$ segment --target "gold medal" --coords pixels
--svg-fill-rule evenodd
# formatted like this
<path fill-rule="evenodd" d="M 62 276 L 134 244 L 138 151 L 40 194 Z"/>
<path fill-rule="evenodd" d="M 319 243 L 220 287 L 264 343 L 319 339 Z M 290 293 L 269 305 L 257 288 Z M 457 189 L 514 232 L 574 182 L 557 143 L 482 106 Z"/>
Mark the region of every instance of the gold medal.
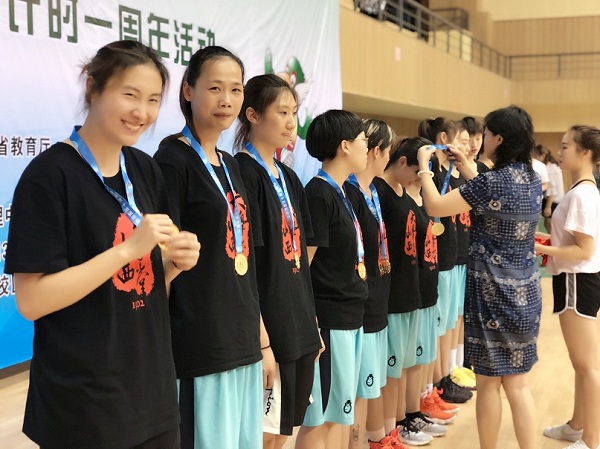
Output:
<path fill-rule="evenodd" d="M 444 233 L 445 229 L 444 225 L 440 222 L 434 222 L 431 228 L 432 235 L 439 236 Z"/>
<path fill-rule="evenodd" d="M 379 262 L 379 271 L 381 276 L 388 274 L 391 272 L 391 265 L 389 261 L 389 260 L 386 259 Z"/>
<path fill-rule="evenodd" d="M 300 258 L 297 251 L 294 254 L 295 264 L 297 269 L 299 270 L 300 268 Z"/>
<path fill-rule="evenodd" d="M 178 228 L 174 223 L 172 226 L 171 237 L 173 237 L 179 234 L 179 232 L 180 232 Z M 162 242 L 158 244 L 158 245 L 161 250 L 166 251 L 168 250 L 168 246 L 166 243 Z"/>
<path fill-rule="evenodd" d="M 367 273 L 365 264 L 363 262 L 359 262 L 357 266 L 357 272 L 361 279 L 365 280 L 367 277 Z"/>
<path fill-rule="evenodd" d="M 238 275 L 243 276 L 247 273 L 248 269 L 248 261 L 246 256 L 242 253 L 238 253 L 235 258 L 234 263 L 235 270 Z"/>

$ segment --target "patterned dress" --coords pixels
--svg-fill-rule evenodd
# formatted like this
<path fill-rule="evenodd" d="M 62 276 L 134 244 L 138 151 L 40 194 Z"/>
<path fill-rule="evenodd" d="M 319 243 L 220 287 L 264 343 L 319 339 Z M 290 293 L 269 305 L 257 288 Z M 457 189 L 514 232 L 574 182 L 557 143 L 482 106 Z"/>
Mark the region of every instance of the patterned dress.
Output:
<path fill-rule="evenodd" d="M 524 163 L 514 163 L 497 170 L 483 173 L 459 188 L 462 196 L 471 206 L 473 211 L 473 220 L 470 232 L 464 319 L 465 333 L 465 360 L 471 362 L 477 374 L 489 376 L 501 376 L 528 372 L 538 359 L 536 347 L 541 315 L 541 292 L 539 271 L 534 248 L 534 237 L 541 211 L 542 193 L 540 178 Z"/>

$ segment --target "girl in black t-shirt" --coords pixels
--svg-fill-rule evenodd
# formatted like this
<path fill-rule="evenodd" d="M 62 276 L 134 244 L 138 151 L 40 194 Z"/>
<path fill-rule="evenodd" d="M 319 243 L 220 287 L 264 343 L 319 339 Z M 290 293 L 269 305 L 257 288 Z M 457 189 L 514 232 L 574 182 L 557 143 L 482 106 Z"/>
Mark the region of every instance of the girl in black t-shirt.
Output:
<path fill-rule="evenodd" d="M 399 142 L 392 150 L 388 164 L 382 177 L 374 179 L 374 183 L 381 194 L 383 217 L 386 224 L 392 269 L 388 319 L 388 339 L 389 351 L 387 384 L 383 390 L 385 432 L 394 436 L 409 445 L 425 445 L 433 439 L 426 431 L 439 433 L 443 431 L 424 419 L 417 410 L 412 416 L 406 415 L 408 371 L 419 372 L 414 368 L 417 362 L 417 339 L 419 310 L 422 304 L 419 280 L 419 265 L 417 237 L 417 223 L 418 207 L 408 194 L 404 187 L 418 181 L 417 171 L 417 161 L 404 151 Z M 411 376 L 414 384 L 419 385 L 420 381 L 416 376 Z"/>
<path fill-rule="evenodd" d="M 184 74 L 180 90 L 180 104 L 186 123 L 182 133 L 166 138 L 154 156 L 162 169 L 168 188 L 174 221 L 183 228 L 195 232 L 203 246 L 204 256 L 196 267 L 173 283 L 170 298 L 170 310 L 175 364 L 179 387 L 182 449 L 223 447 L 234 449 L 258 449 L 262 447 L 261 417 L 263 387 L 272 387 L 272 378 L 275 366 L 272 349 L 261 319 L 256 280 L 254 248 L 248 199 L 236 161 L 228 154 L 217 150 L 216 143 L 222 131 L 228 128 L 239 114 L 243 99 L 243 63 L 234 55 L 223 47 L 208 46 L 193 55 Z"/>
<path fill-rule="evenodd" d="M 255 76 L 247 82 L 244 91 L 244 100 L 239 117 L 240 124 L 235 141 L 240 152 L 235 156 L 245 185 L 252 219 L 258 289 L 262 315 L 277 364 L 274 386 L 264 390 L 263 430 L 263 449 L 281 449 L 295 426 L 301 425 L 308 405 L 314 376 L 314 363 L 321 346 L 316 317 L 306 242 L 307 236 L 312 236 L 312 227 L 304 188 L 293 170 L 273 158 L 275 149 L 286 147 L 296 127 L 297 109 L 297 94 L 287 82 L 274 74 Z"/>
<path fill-rule="evenodd" d="M 418 332 L 416 352 L 416 364 L 407 370 L 406 413 L 407 419 L 417 419 L 418 424 L 427 423 L 422 430 L 433 436 L 442 436 L 446 429 L 438 424 L 448 424 L 454 421 L 458 408 L 443 401 L 434 387 L 432 380 L 434 367 L 437 356 L 437 321 L 438 277 L 437 239 L 434 233 L 433 221 L 426 212 L 421 195 L 421 185 L 419 179 L 405 186 L 408 195 L 413 205 L 416 217 L 417 251 L 419 270 L 419 287 L 421 303 L 418 313 Z M 401 144 L 398 152 L 406 157 L 410 164 L 418 164 L 417 153 L 420 146 L 432 144 L 429 140 L 421 137 L 405 139 Z"/>
<path fill-rule="evenodd" d="M 178 410 L 168 316 L 167 284 L 183 271 L 196 265 L 200 248 L 195 235 L 184 231 L 177 234 L 170 218 L 164 182 L 159 169 L 149 156 L 132 147 L 144 131 L 156 120 L 168 72 L 154 51 L 136 41 L 118 41 L 102 47 L 83 69 L 86 80 L 85 104 L 88 112 L 83 126 L 74 129 L 69 139 L 55 144 L 32 161 L 24 172 L 15 190 L 5 270 L 14 275 L 19 310 L 28 319 L 34 320 L 33 356 L 30 369 L 30 381 L 23 430 L 34 442 L 47 449 L 77 448 L 160 447 L 174 449 L 179 447 Z"/>
<path fill-rule="evenodd" d="M 462 403 L 467 401 L 473 395 L 470 391 L 459 386 L 454 382 L 451 376 L 451 366 L 456 364 L 451 361 L 452 347 L 455 333 L 459 335 L 456 327 L 458 316 L 459 287 L 464 284 L 464 275 L 461 282 L 460 274 L 465 270 L 456 267 L 458 254 L 457 223 L 459 216 L 435 218 L 443 225 L 443 231 L 437 236 L 439 269 L 438 284 L 438 311 L 439 357 L 436 361 L 433 380 L 443 390 L 442 397 L 445 401 Z M 419 135 L 438 145 L 448 146 L 458 149 L 459 123 L 440 117 L 433 119 L 425 119 L 419 126 Z M 464 178 L 447 156 L 447 151 L 437 149 L 436 154 L 440 166 L 434 171 L 434 182 L 441 193 L 445 194 L 452 190 L 453 180 L 459 179 L 460 183 L 464 183 Z M 464 295 L 460 300 L 464 302 Z"/>
<path fill-rule="evenodd" d="M 395 134 L 387 124 L 379 120 L 370 119 L 365 121 L 365 133 L 368 140 L 368 160 L 366 169 L 350 176 L 346 184 L 346 191 L 361 226 L 365 250 L 365 261 L 369 294 L 365 307 L 363 322 L 364 335 L 356 405 L 355 422 L 351 430 L 351 437 L 353 441 L 363 442 L 366 428 L 371 449 L 387 447 L 395 438 L 385 435 L 383 417 L 383 399 L 380 392 L 386 382 L 387 372 L 387 317 L 391 267 L 389 257 L 386 228 L 383 219 L 378 191 L 372 182 L 375 176 L 381 176 L 389 159 L 389 153 Z"/>
<path fill-rule="evenodd" d="M 308 407 L 304 423 L 299 432 L 296 444 L 297 449 L 323 449 L 333 422 L 347 426 L 354 422 L 354 407 L 362 340 L 363 309 L 368 293 L 364 260 L 364 250 L 360 226 L 345 192 L 344 183 L 350 173 L 362 171 L 367 163 L 367 143 L 362 120 L 354 114 L 343 110 L 330 110 L 316 117 L 309 127 L 306 141 L 308 152 L 324 164 L 318 175 L 308 183 L 306 189 L 313 228 L 313 236 L 308 239 L 308 250 L 317 317 L 325 345 L 325 349 L 315 369 L 315 380 L 312 393 L 314 402 Z"/>

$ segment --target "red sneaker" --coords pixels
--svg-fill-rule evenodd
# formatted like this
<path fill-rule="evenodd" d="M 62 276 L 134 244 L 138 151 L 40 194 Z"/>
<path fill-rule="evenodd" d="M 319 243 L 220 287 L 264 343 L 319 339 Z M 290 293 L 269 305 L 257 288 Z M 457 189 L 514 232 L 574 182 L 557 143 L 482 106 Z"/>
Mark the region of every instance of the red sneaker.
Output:
<path fill-rule="evenodd" d="M 390 435 L 388 435 L 383 439 L 379 442 L 373 442 L 369 440 L 369 449 L 408 449 L 404 444 Z"/>
<path fill-rule="evenodd" d="M 397 426 L 394 430 L 392 430 L 388 436 L 385 438 L 390 438 L 392 442 L 392 448 L 397 449 L 409 449 L 408 446 L 403 443 L 401 439 L 400 434 L 401 427 Z"/>
<path fill-rule="evenodd" d="M 453 414 L 457 414 L 460 409 L 460 407 L 456 405 L 448 403 L 442 399 L 441 394 L 444 390 L 440 390 L 434 386 L 432 393 L 434 400 L 441 409 L 449 413 Z"/>
<path fill-rule="evenodd" d="M 448 424 L 453 422 L 456 416 L 453 414 L 445 411 L 438 405 L 433 397 L 432 393 L 420 398 L 420 406 L 421 412 L 428 417 L 431 422 L 438 424 Z"/>

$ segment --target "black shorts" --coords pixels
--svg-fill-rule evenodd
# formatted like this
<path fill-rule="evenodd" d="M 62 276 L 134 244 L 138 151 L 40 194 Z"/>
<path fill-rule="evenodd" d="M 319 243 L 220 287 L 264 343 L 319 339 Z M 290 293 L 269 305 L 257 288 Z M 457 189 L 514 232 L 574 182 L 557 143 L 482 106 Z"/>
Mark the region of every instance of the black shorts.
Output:
<path fill-rule="evenodd" d="M 294 361 L 279 364 L 274 387 L 264 391 L 264 399 L 263 431 L 271 434 L 292 435 L 294 427 L 302 424 L 308 406 L 314 378 L 315 360 L 318 352 L 314 352 Z"/>
<path fill-rule="evenodd" d="M 563 273 L 553 276 L 554 313 L 561 313 L 568 309 L 573 309 L 577 314 L 596 319 L 600 306 L 600 273 Z"/>

